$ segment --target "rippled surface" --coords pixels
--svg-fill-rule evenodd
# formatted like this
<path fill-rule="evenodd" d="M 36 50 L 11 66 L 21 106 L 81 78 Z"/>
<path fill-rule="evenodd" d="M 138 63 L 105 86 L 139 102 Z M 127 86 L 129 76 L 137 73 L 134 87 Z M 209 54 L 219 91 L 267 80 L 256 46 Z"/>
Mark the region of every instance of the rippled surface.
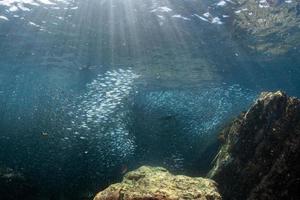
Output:
<path fill-rule="evenodd" d="M 0 144 L 2 148 L 0 154 L 0 169 L 10 168 L 24 175 L 33 188 L 28 195 L 28 199 L 91 199 L 96 192 L 121 178 L 126 171 L 144 164 L 164 166 L 174 172 L 192 175 L 204 175 L 218 147 L 216 138 L 218 132 L 230 120 L 248 107 L 260 91 L 284 89 L 291 95 L 299 96 L 300 86 L 299 52 L 300 38 L 299 24 L 300 6 L 296 0 L 283 1 L 227 0 L 216 1 L 196 0 L 64 0 L 0 0 Z"/>

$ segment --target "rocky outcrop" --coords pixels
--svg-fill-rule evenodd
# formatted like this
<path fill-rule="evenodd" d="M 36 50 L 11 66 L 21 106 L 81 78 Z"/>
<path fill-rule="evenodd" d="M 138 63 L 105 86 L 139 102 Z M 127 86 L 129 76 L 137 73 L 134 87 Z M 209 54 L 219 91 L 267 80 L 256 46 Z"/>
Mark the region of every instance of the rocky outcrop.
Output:
<path fill-rule="evenodd" d="M 214 162 L 214 166 L 208 176 L 213 179 L 218 183 L 220 191 L 224 199 L 236 200 L 273 199 L 298 199 L 297 192 L 300 186 L 300 100 L 286 95 L 279 91 L 274 93 L 262 93 L 257 101 L 247 112 L 242 114 L 227 127 L 222 131 L 220 137 L 224 142 Z"/>
<path fill-rule="evenodd" d="M 243 44 L 254 51 L 265 55 L 274 56 L 283 55 L 288 52 L 297 49 L 300 45 L 300 1 L 294 1 L 285 2 L 281 0 L 269 0 L 265 1 L 251 0 L 234 0 L 235 4 L 233 25 L 234 27 L 233 31 L 236 37 L 241 39 Z"/>
<path fill-rule="evenodd" d="M 27 180 L 26 179 L 23 174 L 17 171 L 7 167 L 0 167 L 0 199 L 11 200 L 21 199 L 26 200 L 31 200 L 33 199 L 32 195 L 34 195 L 36 191 L 32 184 Z"/>
<path fill-rule="evenodd" d="M 131 172 L 127 173 L 121 183 L 113 184 L 103 191 L 97 194 L 94 200 L 117 200 L 121 199 L 126 200 L 172 200 L 187 199 L 191 200 L 195 199 L 200 200 L 220 200 L 221 198 L 216 188 L 215 182 L 209 179 L 201 178 L 193 178 L 185 176 L 179 175 L 175 176 L 170 173 L 165 169 L 160 167 L 153 167 L 143 166 L 136 170 Z"/>

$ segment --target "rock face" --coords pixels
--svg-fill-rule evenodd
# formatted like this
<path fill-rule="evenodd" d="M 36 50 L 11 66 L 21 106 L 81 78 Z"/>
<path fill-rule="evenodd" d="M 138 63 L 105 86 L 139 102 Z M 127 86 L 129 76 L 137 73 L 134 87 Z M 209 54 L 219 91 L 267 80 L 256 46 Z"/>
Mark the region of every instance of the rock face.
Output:
<path fill-rule="evenodd" d="M 153 167 L 143 166 L 136 170 L 131 172 L 127 173 L 121 183 L 113 184 L 103 191 L 97 194 L 94 200 L 117 200 L 121 199 L 126 200 L 174 200 L 187 199 L 194 200 L 192 199 L 203 200 L 220 200 L 221 198 L 216 188 L 215 182 L 209 179 L 201 178 L 193 178 L 185 176 L 179 175 L 175 176 L 170 173 L 165 169 L 160 167 Z"/>
<path fill-rule="evenodd" d="M 262 93 L 258 100 L 248 111 L 232 122 L 220 135 L 224 143 L 221 148 L 215 160 L 214 166 L 208 175 L 218 183 L 220 191 L 224 199 L 228 199 L 232 200 L 237 199 L 241 200 L 264 199 L 298 199 L 297 191 L 300 187 L 300 100 L 295 98 L 289 97 L 285 94 L 281 92 L 273 93 Z"/>
<path fill-rule="evenodd" d="M 269 0 L 265 1 L 251 0 L 234 0 L 236 7 L 234 11 L 235 17 L 233 21 L 234 31 L 236 33 L 236 37 L 241 38 L 243 44 L 254 51 L 266 55 L 274 56 L 283 55 L 300 46 L 300 34 L 299 30 L 300 24 L 300 2 L 295 0 L 288 3 L 281 0 Z"/>

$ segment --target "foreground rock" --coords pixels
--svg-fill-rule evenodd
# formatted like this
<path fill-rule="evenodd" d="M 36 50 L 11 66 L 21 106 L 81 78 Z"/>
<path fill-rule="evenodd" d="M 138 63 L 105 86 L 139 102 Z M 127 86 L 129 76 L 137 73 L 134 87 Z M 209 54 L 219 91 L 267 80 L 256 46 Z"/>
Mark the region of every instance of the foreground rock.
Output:
<path fill-rule="evenodd" d="M 298 199 L 297 191 L 300 187 L 300 100 L 295 98 L 289 97 L 280 91 L 275 93 L 262 93 L 260 97 L 257 101 L 247 112 L 243 114 L 224 130 L 220 136 L 224 142 L 215 161 L 214 167 L 209 174 L 219 185 L 220 191 L 224 199 L 228 199 L 232 200 L 237 199 L 243 200 L 248 199 Z"/>
<path fill-rule="evenodd" d="M 195 199 L 200 200 L 220 200 L 221 198 L 217 191 L 215 183 L 212 180 L 203 178 L 193 178 L 185 176 L 180 175 L 176 176 L 169 173 L 166 169 L 158 167 L 152 167 L 144 166 L 136 170 L 128 173 L 127 173 L 121 183 L 113 184 L 103 191 L 97 194 L 94 200 L 117 200 L 121 199 L 126 200 L 173 200 L 187 199 L 191 200 Z"/>

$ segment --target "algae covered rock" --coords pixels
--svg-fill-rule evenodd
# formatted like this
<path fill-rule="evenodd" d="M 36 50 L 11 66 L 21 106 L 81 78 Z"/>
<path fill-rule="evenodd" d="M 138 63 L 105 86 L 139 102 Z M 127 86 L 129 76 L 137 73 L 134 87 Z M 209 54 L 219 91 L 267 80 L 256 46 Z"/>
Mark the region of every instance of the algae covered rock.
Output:
<path fill-rule="evenodd" d="M 295 0 L 291 1 L 271 0 L 235 0 L 234 12 L 233 29 L 236 37 L 241 39 L 243 44 L 255 52 L 262 53 L 265 55 L 274 56 L 283 55 L 292 50 L 296 50 L 300 45 L 300 2 Z"/>
<path fill-rule="evenodd" d="M 121 183 L 113 184 L 103 191 L 97 194 L 94 200 L 116 200 L 120 199 L 127 200 L 151 200 L 178 200 L 182 199 L 215 200 L 220 200 L 221 198 L 217 190 L 215 182 L 209 179 L 201 178 L 194 178 L 181 175 L 174 176 L 165 169 L 160 167 L 155 167 L 143 166 L 136 170 L 128 173 L 125 175 L 123 180 Z"/>
<path fill-rule="evenodd" d="M 270 92 L 262 93 L 256 102 L 247 112 L 242 114 L 227 127 L 223 131 L 220 136 L 224 142 L 215 160 L 213 169 L 209 172 L 209 177 L 213 179 L 217 182 L 223 198 L 232 200 L 237 199 L 242 200 L 249 199 L 298 199 L 298 193 L 297 191 L 300 187 L 300 100 L 296 98 L 290 97 L 279 91 L 274 93 Z"/>

